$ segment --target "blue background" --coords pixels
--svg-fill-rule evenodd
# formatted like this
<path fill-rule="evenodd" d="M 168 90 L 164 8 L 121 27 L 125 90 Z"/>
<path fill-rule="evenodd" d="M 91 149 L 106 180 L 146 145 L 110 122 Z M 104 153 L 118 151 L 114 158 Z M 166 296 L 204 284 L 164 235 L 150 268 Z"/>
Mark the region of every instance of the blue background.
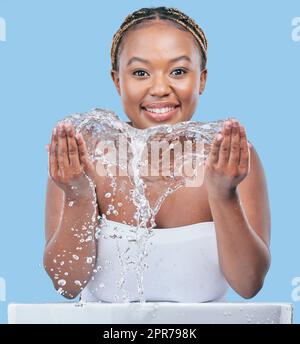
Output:
<path fill-rule="evenodd" d="M 292 18 L 300 16 L 299 1 L 162 1 L 128 1 L 124 2 L 84 1 L 32 1 L 0 0 L 0 17 L 5 18 L 7 27 L 7 41 L 0 44 L 1 179 L 0 276 L 6 280 L 6 302 L 0 302 L 0 322 L 7 322 L 6 307 L 10 303 L 66 302 L 64 298 L 56 293 L 42 266 L 44 242 L 44 213 L 47 171 L 47 155 L 45 144 L 49 142 L 51 130 L 56 121 L 73 112 L 83 112 L 97 106 L 115 110 L 126 121 L 121 102 L 110 76 L 110 49 L 112 37 L 127 14 L 142 7 L 163 5 L 177 7 L 195 19 L 204 30 L 209 41 L 208 62 L 208 83 L 193 120 L 209 121 L 234 116 L 246 127 L 248 139 L 253 143 L 261 158 L 267 179 L 272 217 L 272 234 L 271 243 L 272 263 L 263 288 L 253 300 L 244 300 L 233 291 L 229 293 L 229 301 L 280 302 L 292 302 L 295 308 L 294 321 L 300 323 L 300 302 L 292 300 L 292 279 L 300 274 L 299 244 L 300 240 L 298 216 L 299 212 L 299 123 L 300 42 L 292 41 Z"/>

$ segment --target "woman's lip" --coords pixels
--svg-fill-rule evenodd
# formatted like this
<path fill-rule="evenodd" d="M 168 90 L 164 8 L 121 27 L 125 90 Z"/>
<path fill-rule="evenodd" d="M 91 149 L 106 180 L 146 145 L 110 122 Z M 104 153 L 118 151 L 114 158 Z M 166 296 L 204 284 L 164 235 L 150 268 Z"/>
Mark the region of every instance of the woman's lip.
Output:
<path fill-rule="evenodd" d="M 142 109 L 147 116 L 148 117 L 153 120 L 159 122 L 167 120 L 174 116 L 177 112 L 180 106 L 178 105 L 172 110 L 165 113 L 156 113 L 148 111 L 143 107 L 142 108 Z"/>

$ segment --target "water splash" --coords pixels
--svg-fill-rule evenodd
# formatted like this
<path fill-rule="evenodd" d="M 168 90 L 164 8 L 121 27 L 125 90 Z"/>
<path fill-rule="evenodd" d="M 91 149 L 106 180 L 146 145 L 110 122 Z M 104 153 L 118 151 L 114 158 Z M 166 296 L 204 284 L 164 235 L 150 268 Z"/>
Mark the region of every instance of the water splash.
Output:
<path fill-rule="evenodd" d="M 99 223 L 95 236 L 99 241 L 102 227 L 107 225 L 106 218 L 112 217 L 116 221 L 122 222 L 133 226 L 132 235 L 127 237 L 128 243 L 134 243 L 138 249 L 136 257 L 131 257 L 129 247 L 124 253 L 118 251 L 119 261 L 122 267 L 122 275 L 116 283 L 123 292 L 123 301 L 127 300 L 128 294 L 125 289 L 126 274 L 129 264 L 134 264 L 137 280 L 137 289 L 140 301 L 144 303 L 143 294 L 143 274 L 147 265 L 144 260 L 148 253 L 148 240 L 152 233 L 152 229 L 156 226 L 155 217 L 166 197 L 181 187 L 190 187 L 201 186 L 203 179 L 203 169 L 213 139 L 223 126 L 224 120 L 207 123 L 189 121 L 172 124 L 163 124 L 145 129 L 137 129 L 120 120 L 114 112 L 103 109 L 94 109 L 89 112 L 72 114 L 62 121 L 72 123 L 77 132 L 81 133 L 85 140 L 88 152 L 95 166 L 97 174 L 102 179 L 109 178 L 111 190 L 105 190 L 104 198 L 108 203 L 106 210 L 101 203 L 102 213 L 98 219 Z M 125 208 L 132 206 L 134 210 L 129 224 L 121 218 L 126 215 Z M 96 215 L 98 197 L 95 192 L 93 202 Z M 112 238 L 116 240 L 122 239 L 117 235 Z M 87 177 L 92 185 L 96 186 L 93 181 Z M 124 195 L 121 203 L 119 195 Z M 115 295 L 116 302 L 121 298 Z M 104 269 L 109 268 L 106 261 Z M 75 260 L 78 256 L 72 255 Z M 99 272 L 98 268 L 93 271 Z"/>

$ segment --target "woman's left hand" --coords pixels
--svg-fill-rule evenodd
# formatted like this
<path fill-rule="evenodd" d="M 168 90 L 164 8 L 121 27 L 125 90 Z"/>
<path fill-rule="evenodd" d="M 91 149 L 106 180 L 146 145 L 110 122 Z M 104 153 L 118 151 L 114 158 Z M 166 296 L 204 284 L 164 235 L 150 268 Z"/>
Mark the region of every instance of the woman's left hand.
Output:
<path fill-rule="evenodd" d="M 236 190 L 237 186 L 248 174 L 250 170 L 250 153 L 246 135 L 245 129 L 236 119 L 230 119 L 225 122 L 222 131 L 216 137 L 212 144 L 211 149 L 205 164 L 204 177 L 204 183 L 208 192 L 208 196 L 221 197 L 228 197 Z"/>

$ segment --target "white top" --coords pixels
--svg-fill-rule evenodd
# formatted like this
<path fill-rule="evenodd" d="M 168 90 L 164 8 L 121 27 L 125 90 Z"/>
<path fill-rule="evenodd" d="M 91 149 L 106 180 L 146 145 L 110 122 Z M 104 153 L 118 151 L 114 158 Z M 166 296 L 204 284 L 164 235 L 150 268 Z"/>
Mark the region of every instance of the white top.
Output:
<path fill-rule="evenodd" d="M 225 297 L 228 288 L 228 284 L 220 270 L 214 222 L 202 222 L 195 224 L 172 228 L 154 228 L 152 234 L 148 239 L 146 249 L 148 253 L 143 261 L 148 265 L 143 273 L 144 301 L 192 302 L 226 302 Z M 87 302 L 91 301 L 114 302 L 130 302 L 139 301 L 137 274 L 135 270 L 138 253 L 143 251 L 138 249 L 137 241 L 131 240 L 136 237 L 136 228 L 129 225 L 105 219 L 106 224 L 102 225 L 98 241 L 98 251 L 97 264 L 98 268 L 84 289 L 81 294 L 81 300 Z M 125 260 L 130 263 L 126 268 Z"/>

